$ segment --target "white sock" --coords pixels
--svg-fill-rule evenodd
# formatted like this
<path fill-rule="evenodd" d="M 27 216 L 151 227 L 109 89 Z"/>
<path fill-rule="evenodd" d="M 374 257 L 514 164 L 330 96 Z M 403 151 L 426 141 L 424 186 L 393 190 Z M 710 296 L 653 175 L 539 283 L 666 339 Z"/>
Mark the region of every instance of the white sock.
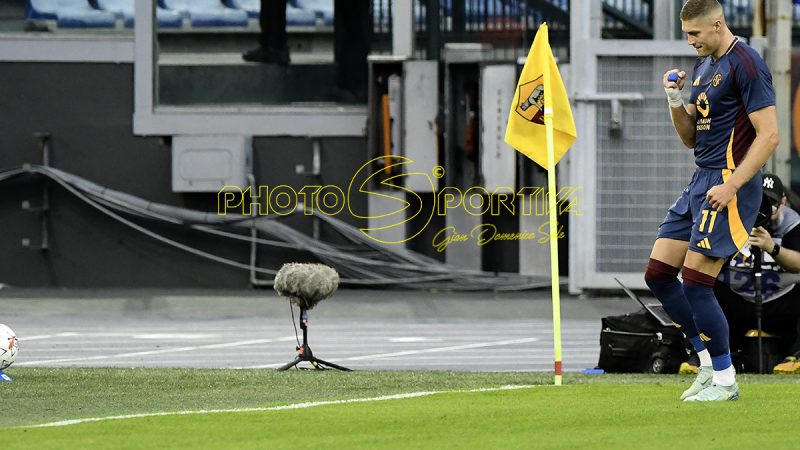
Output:
<path fill-rule="evenodd" d="M 732 365 L 727 368 L 723 370 L 719 371 L 714 371 L 712 382 L 724 386 L 732 386 L 735 382 L 735 371 Z"/>
<path fill-rule="evenodd" d="M 707 367 L 712 366 L 712 360 L 709 351 L 705 349 L 697 353 L 700 360 L 700 365 L 703 367 Z"/>

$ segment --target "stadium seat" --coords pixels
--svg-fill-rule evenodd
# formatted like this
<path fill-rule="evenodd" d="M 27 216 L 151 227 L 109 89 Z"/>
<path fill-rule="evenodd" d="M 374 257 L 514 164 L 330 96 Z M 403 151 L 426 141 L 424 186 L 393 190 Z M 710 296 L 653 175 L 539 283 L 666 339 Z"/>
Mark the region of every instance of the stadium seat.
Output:
<path fill-rule="evenodd" d="M 87 0 L 26 0 L 26 19 L 31 20 L 50 20 L 55 21 L 59 27 L 68 28 L 113 28 L 117 24 L 113 14 L 103 11 L 97 10 L 91 7 Z"/>
<path fill-rule="evenodd" d="M 58 0 L 26 0 L 25 18 L 31 20 L 57 20 Z"/>
<path fill-rule="evenodd" d="M 287 25 L 302 26 L 309 26 L 317 24 L 317 15 L 315 12 L 295 7 L 291 5 L 287 5 L 287 10 L 286 15 Z"/>
<path fill-rule="evenodd" d="M 248 17 L 256 19 L 259 18 L 260 8 L 260 0 L 224 0 L 225 5 L 231 8 L 244 11 L 247 13 Z"/>
<path fill-rule="evenodd" d="M 334 9 L 333 4 L 333 0 L 290 0 L 291 5 L 297 8 L 308 11 L 313 11 L 317 17 L 321 19 L 325 25 L 333 25 Z"/>
<path fill-rule="evenodd" d="M 93 0 L 93 6 L 101 10 L 110 12 L 122 19 L 126 27 L 132 27 L 134 24 L 134 0 Z M 182 25 L 182 19 L 180 13 L 157 7 L 156 14 L 157 23 L 159 27 L 168 28 L 180 28 Z"/>
<path fill-rule="evenodd" d="M 316 16 L 315 12 L 298 8 L 288 3 L 286 14 L 287 25 L 292 26 L 308 26 L 316 24 Z M 225 4 L 234 9 L 245 11 L 250 18 L 258 19 L 260 15 L 260 0 L 226 0 Z"/>
<path fill-rule="evenodd" d="M 114 28 L 116 25 L 116 19 L 113 13 L 98 10 L 91 7 L 87 0 L 58 0 L 56 12 L 57 18 L 57 24 L 59 28 Z"/>
<path fill-rule="evenodd" d="M 173 10 L 178 12 L 189 19 L 192 27 L 220 27 L 237 26 L 246 27 L 248 24 L 248 16 L 245 11 L 229 8 L 225 6 L 218 0 L 158 0 L 159 5 L 169 10 Z"/>

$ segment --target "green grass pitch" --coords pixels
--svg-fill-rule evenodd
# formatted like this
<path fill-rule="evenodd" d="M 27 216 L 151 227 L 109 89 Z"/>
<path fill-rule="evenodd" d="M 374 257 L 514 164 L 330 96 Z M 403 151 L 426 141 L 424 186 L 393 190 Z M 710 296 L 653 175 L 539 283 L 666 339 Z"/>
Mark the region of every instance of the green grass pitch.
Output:
<path fill-rule="evenodd" d="M 565 375 L 563 387 L 552 386 L 552 374 L 523 372 L 497 373 L 441 372 L 335 372 L 248 370 L 150 369 L 65 369 L 11 368 L 16 381 L 0 384 L 3 402 L 1 449 L 222 449 L 277 448 L 434 448 L 612 448 L 797 448 L 793 434 L 799 413 L 800 377 L 740 375 L 741 399 L 736 402 L 709 404 L 686 404 L 677 399 L 692 377 L 672 375 Z M 239 410 L 310 402 L 370 398 L 423 391 L 441 393 L 402 399 L 331 404 L 295 409 L 248 411 Z M 155 413 L 159 415 L 40 428 L 31 426 L 66 420 Z M 532 386 L 513 390 L 476 391 L 505 385 Z M 176 415 L 173 411 L 228 410 L 230 411 Z"/>

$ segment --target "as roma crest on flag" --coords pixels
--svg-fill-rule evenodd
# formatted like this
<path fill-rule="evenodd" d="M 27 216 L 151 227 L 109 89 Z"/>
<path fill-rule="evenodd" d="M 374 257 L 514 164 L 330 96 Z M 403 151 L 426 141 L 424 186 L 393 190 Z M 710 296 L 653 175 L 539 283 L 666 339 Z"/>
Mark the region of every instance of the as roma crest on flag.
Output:
<path fill-rule="evenodd" d="M 517 103 L 516 112 L 528 121 L 538 124 L 544 125 L 544 91 L 543 76 L 540 76 L 532 81 L 519 85 L 519 97 Z"/>

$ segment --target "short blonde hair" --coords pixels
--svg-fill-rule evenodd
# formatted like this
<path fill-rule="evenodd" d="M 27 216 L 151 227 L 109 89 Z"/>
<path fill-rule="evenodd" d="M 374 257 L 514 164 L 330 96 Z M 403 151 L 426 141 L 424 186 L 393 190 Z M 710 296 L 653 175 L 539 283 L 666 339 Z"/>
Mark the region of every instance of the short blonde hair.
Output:
<path fill-rule="evenodd" d="M 722 5 L 716 0 L 687 0 L 683 6 L 680 13 L 680 19 L 683 21 L 691 20 L 702 17 L 717 17 L 723 13 Z"/>

